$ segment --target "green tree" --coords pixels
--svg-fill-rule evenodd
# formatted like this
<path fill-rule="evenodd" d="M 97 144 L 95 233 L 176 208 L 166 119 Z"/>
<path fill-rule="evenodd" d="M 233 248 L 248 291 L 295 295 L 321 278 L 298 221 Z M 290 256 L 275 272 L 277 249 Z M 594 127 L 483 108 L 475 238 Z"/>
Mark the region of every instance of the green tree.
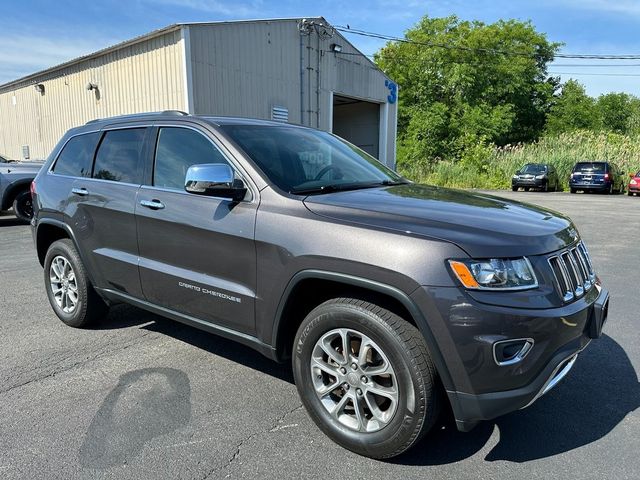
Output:
<path fill-rule="evenodd" d="M 549 42 L 543 34 L 536 31 L 531 23 L 512 20 L 487 24 L 477 21 L 463 21 L 454 16 L 443 18 L 430 18 L 425 16 L 416 26 L 405 33 L 409 42 L 390 42 L 375 55 L 376 63 L 399 83 L 398 160 L 400 168 L 431 163 L 440 159 L 461 159 L 468 148 L 485 143 L 507 144 L 535 140 L 544 128 L 546 116 L 559 80 L 548 78 L 546 68 L 560 45 Z"/>
<path fill-rule="evenodd" d="M 556 98 L 550 110 L 547 120 L 546 130 L 549 134 L 556 135 L 561 133 L 583 129 L 593 130 L 597 128 L 599 121 L 595 100 L 586 93 L 584 86 L 574 80 L 568 80 L 562 87 L 561 93 Z"/>
<path fill-rule="evenodd" d="M 628 133 L 630 119 L 632 114 L 632 96 L 625 93 L 609 93 L 601 95 L 597 100 L 596 105 L 600 128 L 604 130 L 624 134 Z"/>

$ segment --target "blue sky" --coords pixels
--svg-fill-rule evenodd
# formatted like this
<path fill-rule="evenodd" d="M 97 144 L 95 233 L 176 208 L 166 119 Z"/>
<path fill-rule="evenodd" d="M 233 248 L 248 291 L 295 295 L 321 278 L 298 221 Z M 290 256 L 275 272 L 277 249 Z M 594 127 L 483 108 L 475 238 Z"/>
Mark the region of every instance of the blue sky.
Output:
<path fill-rule="evenodd" d="M 109 0 L 89 1 L 13 0 L 3 6 L 0 18 L 0 84 L 76 57 L 170 24 L 180 22 L 307 16 L 323 16 L 336 25 L 348 24 L 353 28 L 400 36 L 423 15 L 440 16 L 455 14 L 462 18 L 492 22 L 501 18 L 514 18 L 532 21 L 538 30 L 547 33 L 550 40 L 564 43 L 563 51 L 567 53 L 640 54 L 640 37 L 637 33 L 640 22 L 640 1 L 636 0 L 430 0 L 426 1 L 410 0 L 316 0 L 312 2 L 285 0 L 136 0 L 119 1 Z M 588 94 L 595 95 L 612 91 L 623 91 L 640 96 L 640 61 L 580 61 L 559 59 L 550 71 L 563 74 L 563 79 L 576 78 L 587 87 Z M 366 54 L 371 54 L 383 45 L 382 41 L 351 35 L 350 40 Z"/>

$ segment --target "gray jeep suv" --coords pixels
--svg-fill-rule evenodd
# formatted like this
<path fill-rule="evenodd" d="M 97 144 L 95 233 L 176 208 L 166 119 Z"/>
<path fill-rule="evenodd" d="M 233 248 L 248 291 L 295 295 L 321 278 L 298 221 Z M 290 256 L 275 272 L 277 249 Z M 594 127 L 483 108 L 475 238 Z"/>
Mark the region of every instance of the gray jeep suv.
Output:
<path fill-rule="evenodd" d="M 414 184 L 395 173 L 358 148 L 329 133 L 293 125 L 249 119 L 200 117 L 172 111 L 94 121 L 69 131 L 56 146 L 35 181 L 33 231 L 48 297 L 57 316 L 69 326 L 82 327 L 104 316 L 109 305 L 122 301 L 250 346 L 276 361 L 291 360 L 298 392 L 313 421 L 334 441 L 360 454 L 382 459 L 398 455 L 417 442 L 434 424 L 442 410 L 452 411 L 459 430 L 467 431 L 479 422 L 525 407 L 556 385 L 570 370 L 579 352 L 600 335 L 608 310 L 608 294 L 597 277 L 585 246 L 570 219 L 554 212 L 490 196 Z"/>

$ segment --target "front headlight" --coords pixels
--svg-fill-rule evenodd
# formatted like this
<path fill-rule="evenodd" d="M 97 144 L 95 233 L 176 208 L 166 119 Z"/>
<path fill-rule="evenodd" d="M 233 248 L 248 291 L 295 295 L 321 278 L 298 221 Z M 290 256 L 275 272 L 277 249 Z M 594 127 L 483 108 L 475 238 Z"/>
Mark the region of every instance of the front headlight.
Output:
<path fill-rule="evenodd" d="M 534 178 L 539 179 L 544 179 L 545 177 L 544 173 L 543 175 L 538 175 Z"/>
<path fill-rule="evenodd" d="M 462 284 L 468 289 L 491 290 L 518 290 L 538 287 L 538 282 L 532 267 L 527 258 L 523 257 L 515 259 L 457 260 L 448 260 L 453 271 Z"/>
<path fill-rule="evenodd" d="M 636 185 L 638 182 L 634 179 L 633 178 L 630 182 L 631 185 Z"/>
<path fill-rule="evenodd" d="M 519 178 L 518 174 L 514 174 L 512 177 L 513 179 L 517 179 Z"/>

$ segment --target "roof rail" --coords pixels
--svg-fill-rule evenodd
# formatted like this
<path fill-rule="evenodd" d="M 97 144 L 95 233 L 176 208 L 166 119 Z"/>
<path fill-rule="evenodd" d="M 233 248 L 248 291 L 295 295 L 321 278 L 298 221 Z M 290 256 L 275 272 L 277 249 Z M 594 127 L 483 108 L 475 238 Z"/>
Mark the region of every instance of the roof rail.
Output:
<path fill-rule="evenodd" d="M 190 114 L 184 111 L 176 110 L 163 110 L 165 111 L 145 112 L 132 114 L 128 114 L 105 118 L 97 118 L 86 122 L 87 125 L 99 122 L 105 120 L 113 120 L 132 119 L 149 116 L 156 115 L 170 115 L 187 116 Z"/>

